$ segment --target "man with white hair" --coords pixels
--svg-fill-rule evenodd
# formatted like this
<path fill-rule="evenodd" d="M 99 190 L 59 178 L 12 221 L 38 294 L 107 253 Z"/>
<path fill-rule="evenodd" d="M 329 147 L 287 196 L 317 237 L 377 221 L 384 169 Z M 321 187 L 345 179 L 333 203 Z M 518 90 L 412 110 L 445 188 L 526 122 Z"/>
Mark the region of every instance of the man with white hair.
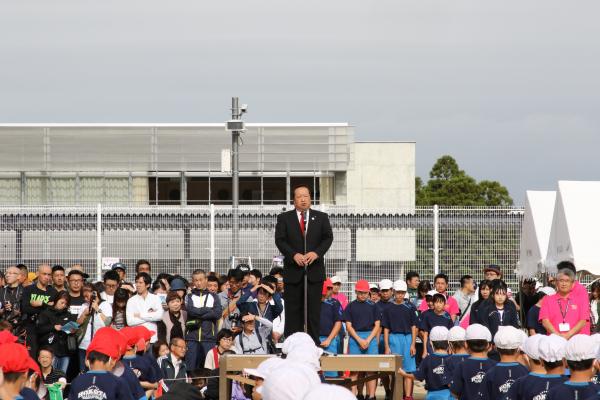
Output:
<path fill-rule="evenodd" d="M 573 336 L 582 332 L 583 329 L 590 320 L 590 312 L 589 305 L 583 306 L 575 297 L 572 292 L 575 279 L 574 273 L 569 269 L 560 269 L 556 278 L 557 286 L 557 294 L 546 296 L 540 309 L 539 319 L 548 333 L 550 334 L 554 333 L 564 337 L 568 340 Z"/>

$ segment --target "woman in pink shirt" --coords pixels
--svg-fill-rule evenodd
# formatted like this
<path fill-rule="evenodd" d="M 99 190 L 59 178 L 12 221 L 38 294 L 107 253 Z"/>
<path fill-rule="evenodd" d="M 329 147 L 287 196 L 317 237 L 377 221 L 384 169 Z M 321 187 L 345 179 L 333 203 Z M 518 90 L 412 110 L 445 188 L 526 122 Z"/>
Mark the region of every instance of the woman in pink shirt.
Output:
<path fill-rule="evenodd" d="M 346 296 L 342 291 L 341 293 L 341 280 L 338 276 L 334 276 L 330 279 L 333 284 L 333 291 L 332 298 L 333 298 L 340 302 L 343 311 L 345 309 L 348 304 L 348 300 Z"/>

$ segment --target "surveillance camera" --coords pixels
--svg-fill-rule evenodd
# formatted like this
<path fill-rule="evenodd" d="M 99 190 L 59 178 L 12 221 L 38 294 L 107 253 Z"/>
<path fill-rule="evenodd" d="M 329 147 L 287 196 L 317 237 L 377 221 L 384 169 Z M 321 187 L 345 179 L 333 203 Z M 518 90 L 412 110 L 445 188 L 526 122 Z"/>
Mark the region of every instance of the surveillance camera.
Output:
<path fill-rule="evenodd" d="M 246 113 L 248 110 L 248 105 L 246 104 L 242 104 L 240 108 L 241 113 Z"/>

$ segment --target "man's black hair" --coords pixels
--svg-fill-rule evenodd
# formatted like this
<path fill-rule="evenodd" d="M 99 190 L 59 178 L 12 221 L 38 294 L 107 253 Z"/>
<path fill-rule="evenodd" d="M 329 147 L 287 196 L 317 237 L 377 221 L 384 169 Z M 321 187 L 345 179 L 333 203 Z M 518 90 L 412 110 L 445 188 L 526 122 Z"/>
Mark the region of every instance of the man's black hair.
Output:
<path fill-rule="evenodd" d="M 170 348 L 178 343 L 175 342 L 179 341 L 183 341 L 185 344 L 185 339 L 181 337 L 177 336 L 171 338 L 169 344 L 169 348 Z"/>
<path fill-rule="evenodd" d="M 87 358 L 90 364 L 91 364 L 97 361 L 102 363 L 105 364 L 110 360 L 109 356 L 99 352 L 95 351 L 92 351 L 88 353 Z"/>
<path fill-rule="evenodd" d="M 17 264 L 16 267 L 20 269 L 22 271 L 28 272 L 26 271 L 28 271 L 28 267 L 24 264 L 20 263 L 21 264 Z"/>
<path fill-rule="evenodd" d="M 192 276 L 198 275 L 202 275 L 206 276 L 207 274 L 205 270 L 201 269 L 196 269 L 192 272 Z"/>
<path fill-rule="evenodd" d="M 207 282 L 215 282 L 219 283 L 219 278 L 217 276 L 213 275 L 208 275 L 207 278 Z"/>
<path fill-rule="evenodd" d="M 444 279 L 447 284 L 449 280 L 448 275 L 447 275 L 443 273 L 438 273 L 440 274 L 435 275 L 434 279 L 434 283 L 439 279 Z"/>
<path fill-rule="evenodd" d="M 265 275 L 261 280 L 262 283 L 269 284 L 269 283 L 274 285 L 275 287 L 277 283 L 277 278 L 274 277 L 270 275 Z"/>
<path fill-rule="evenodd" d="M 140 265 L 147 264 L 150 268 L 151 270 L 151 264 L 148 260 L 142 259 L 141 259 L 137 261 L 135 267 L 135 272 L 138 273 Z"/>
<path fill-rule="evenodd" d="M 541 363 L 543 363 L 544 368 L 548 370 L 551 370 L 563 366 L 563 361 L 561 360 L 556 361 L 552 362 L 548 361 L 540 360 Z"/>
<path fill-rule="evenodd" d="M 446 298 L 443 294 L 439 293 L 436 293 L 436 294 L 432 296 L 432 299 L 433 303 L 441 302 L 446 303 Z"/>
<path fill-rule="evenodd" d="M 432 346 L 434 350 L 448 350 L 449 344 L 449 342 L 447 341 L 431 341 Z"/>
<path fill-rule="evenodd" d="M 557 264 L 557 271 L 559 271 L 562 269 L 567 269 L 571 270 L 575 275 L 576 273 L 576 268 L 573 262 L 566 260 L 564 261 L 562 261 Z"/>
<path fill-rule="evenodd" d="M 256 269 L 252 269 L 249 274 L 255 277 L 259 280 L 263 277 L 262 272 L 260 270 Z"/>
<path fill-rule="evenodd" d="M 487 340 L 483 339 L 477 339 L 475 340 L 467 340 L 467 348 L 473 352 L 483 352 L 487 350 L 489 344 Z"/>
<path fill-rule="evenodd" d="M 120 281 L 120 278 L 118 272 L 114 270 L 110 270 L 104 273 L 103 280 L 105 282 L 108 280 L 112 280 L 118 282 Z"/>
<path fill-rule="evenodd" d="M 567 364 L 570 370 L 573 371 L 583 371 L 588 369 L 593 365 L 594 359 L 585 359 L 587 360 L 575 361 L 567 360 Z"/>
<path fill-rule="evenodd" d="M 416 277 L 418 278 L 420 277 L 418 273 L 415 271 L 408 271 L 405 276 L 405 278 L 406 282 L 407 282 Z"/>
<path fill-rule="evenodd" d="M 468 281 L 473 279 L 473 277 L 469 275 L 465 275 L 460 278 L 460 285 L 462 289 L 465 286 Z"/>
<path fill-rule="evenodd" d="M 497 348 L 498 353 L 501 355 L 506 355 L 508 356 L 517 354 L 519 351 L 519 349 L 518 348 L 512 349 L 507 349 Z"/>
<path fill-rule="evenodd" d="M 283 268 L 278 266 L 273 266 L 269 272 L 269 275 L 273 276 L 276 275 L 283 275 L 284 270 Z"/>
<path fill-rule="evenodd" d="M 216 339 L 216 344 L 218 345 L 221 339 L 226 338 L 233 338 L 233 333 L 230 329 L 222 328 L 218 333 Z"/>
<path fill-rule="evenodd" d="M 244 281 L 243 280 L 245 275 L 244 272 L 238 269 L 230 269 L 228 272 L 228 279 L 233 279 L 238 282 Z"/>
<path fill-rule="evenodd" d="M 44 351 L 50 352 L 52 355 L 53 357 L 55 353 L 53 348 L 50 346 L 42 346 L 39 350 L 38 354 L 39 356 L 39 352 Z"/>
<path fill-rule="evenodd" d="M 300 188 L 306 188 L 308 191 L 310 196 L 312 197 L 312 193 L 311 189 L 308 185 L 304 184 L 297 184 L 299 185 L 295 185 L 292 189 L 292 194 L 294 198 L 295 196 L 295 191 Z"/>
<path fill-rule="evenodd" d="M 53 273 L 57 271 L 61 271 L 65 272 L 65 268 L 62 266 L 57 264 L 52 267 L 52 271 L 51 272 Z"/>
<path fill-rule="evenodd" d="M 135 281 L 136 281 L 141 278 L 142 278 L 145 284 L 147 285 L 151 285 L 152 280 L 149 274 L 144 272 L 140 272 L 142 273 L 137 273 L 135 277 Z"/>

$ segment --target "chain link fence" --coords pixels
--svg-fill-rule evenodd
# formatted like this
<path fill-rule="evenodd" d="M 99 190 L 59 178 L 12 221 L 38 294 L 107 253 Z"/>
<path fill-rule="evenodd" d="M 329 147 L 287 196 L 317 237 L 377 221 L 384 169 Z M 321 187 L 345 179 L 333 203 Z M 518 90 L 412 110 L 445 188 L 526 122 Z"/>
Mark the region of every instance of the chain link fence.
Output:
<path fill-rule="evenodd" d="M 151 207 L 19 207 L 0 208 L 0 261 L 4 267 L 19 262 L 32 266 L 42 263 L 68 265 L 80 263 L 92 277 L 97 277 L 104 257 L 117 257 L 129 267 L 128 277 L 132 279 L 135 262 L 139 259 L 148 259 L 152 264 L 153 273 L 164 272 L 190 277 L 192 269 L 200 268 L 224 274 L 231 264 L 231 256 L 250 258 L 253 267 L 265 273 L 271 268 L 274 256 L 280 255 L 274 244 L 274 233 L 277 214 L 283 211 L 283 207 L 240 207 L 238 217 L 239 229 L 237 235 L 233 235 L 233 209 L 225 206 Z M 319 206 L 329 214 L 334 233 L 334 242 L 326 257 L 327 272 L 329 276 L 336 274 L 343 278 L 345 291 L 351 292 L 353 283 L 360 278 L 375 282 L 385 278 L 402 279 L 407 271 L 417 271 L 423 279 L 432 279 L 436 271 L 447 273 L 454 288 L 463 274 L 470 274 L 477 280 L 483 279 L 483 266 L 492 263 L 500 265 L 510 286 L 517 287 L 517 278 L 514 272 L 519 258 L 519 247 L 524 210 L 520 208 L 497 208 L 419 207 L 408 210 L 357 210 L 333 206 Z"/>

